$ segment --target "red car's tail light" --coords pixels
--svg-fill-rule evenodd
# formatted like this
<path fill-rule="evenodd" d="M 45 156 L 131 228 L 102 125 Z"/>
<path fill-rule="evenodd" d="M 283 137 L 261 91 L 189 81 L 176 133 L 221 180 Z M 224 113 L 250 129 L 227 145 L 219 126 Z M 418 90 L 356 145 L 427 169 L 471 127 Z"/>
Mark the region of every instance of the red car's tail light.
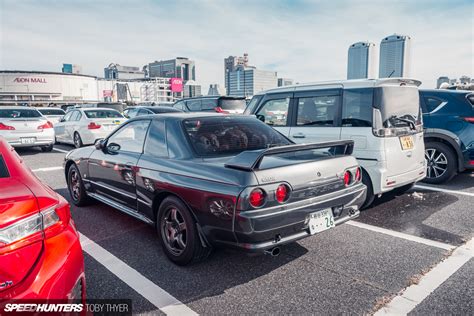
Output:
<path fill-rule="evenodd" d="M 226 114 L 230 112 L 224 110 L 220 107 L 215 107 L 214 109 L 217 113 L 221 113 Z"/>
<path fill-rule="evenodd" d="M 87 129 L 97 129 L 101 128 L 101 125 L 94 122 L 90 122 L 92 123 L 89 123 L 87 127 L 89 128 Z"/>
<path fill-rule="evenodd" d="M 4 123 L 0 123 L 0 130 L 15 130 L 15 127 L 3 124 Z"/>
<path fill-rule="evenodd" d="M 359 182 L 360 181 L 361 181 L 362 176 L 361 169 L 358 167 L 356 170 L 355 177 L 355 181 Z"/>
<path fill-rule="evenodd" d="M 263 205 L 265 201 L 265 193 L 263 190 L 259 189 L 255 189 L 250 193 L 249 197 L 249 201 L 250 205 L 257 208 L 263 206 Z"/>
<path fill-rule="evenodd" d="M 280 184 L 276 190 L 275 194 L 276 200 L 280 203 L 282 203 L 288 200 L 290 191 L 290 189 L 287 185 L 283 184 Z"/>
<path fill-rule="evenodd" d="M 350 171 L 346 170 L 348 171 L 345 171 L 343 181 L 344 181 L 344 185 L 346 186 L 350 185 L 352 179 L 352 175 Z"/>
<path fill-rule="evenodd" d="M 53 124 L 51 122 L 47 121 L 46 123 L 38 126 L 37 129 L 41 129 L 40 130 L 44 129 L 53 128 Z"/>

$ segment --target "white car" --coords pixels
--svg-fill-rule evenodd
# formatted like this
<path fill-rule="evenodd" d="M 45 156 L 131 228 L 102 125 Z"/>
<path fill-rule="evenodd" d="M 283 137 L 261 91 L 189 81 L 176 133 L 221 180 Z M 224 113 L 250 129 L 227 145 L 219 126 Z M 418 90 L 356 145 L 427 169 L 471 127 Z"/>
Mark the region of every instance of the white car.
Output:
<path fill-rule="evenodd" d="M 44 151 L 51 151 L 53 148 L 55 138 L 55 134 L 52 123 L 42 116 L 40 112 L 35 108 L 20 106 L 5 106 L 0 108 L 0 136 L 4 137 L 11 146 L 16 147 L 40 147 Z"/>
<path fill-rule="evenodd" d="M 67 112 L 65 116 L 60 121 L 53 126 L 56 133 L 56 142 L 61 143 L 73 144 L 77 148 L 87 145 L 94 144 L 96 140 L 104 138 L 110 134 L 117 127 L 122 123 L 126 121 L 126 119 L 121 113 L 116 110 L 105 108 L 76 108 Z"/>
<path fill-rule="evenodd" d="M 53 125 L 59 122 L 62 117 L 66 114 L 66 112 L 60 108 L 48 107 L 45 107 L 41 108 L 37 108 L 38 111 L 52 123 L 53 123 Z"/>

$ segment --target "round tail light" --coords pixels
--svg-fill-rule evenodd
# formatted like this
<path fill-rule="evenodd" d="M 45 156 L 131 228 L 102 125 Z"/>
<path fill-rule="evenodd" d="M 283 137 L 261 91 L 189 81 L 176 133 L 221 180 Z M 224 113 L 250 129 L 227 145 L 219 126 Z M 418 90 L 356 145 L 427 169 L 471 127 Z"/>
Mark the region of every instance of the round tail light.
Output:
<path fill-rule="evenodd" d="M 255 189 L 250 193 L 249 200 L 251 206 L 256 207 L 260 207 L 264 204 L 265 200 L 265 194 L 263 190 L 259 189 Z"/>
<path fill-rule="evenodd" d="M 289 194 L 290 190 L 288 186 L 284 184 L 282 184 L 277 187 L 275 195 L 276 195 L 276 200 L 280 203 L 282 203 L 289 199 Z"/>
<path fill-rule="evenodd" d="M 344 176 L 344 185 L 347 186 L 351 183 L 352 177 L 352 176 L 349 170 L 345 171 Z"/>
<path fill-rule="evenodd" d="M 358 167 L 356 170 L 355 179 L 358 183 L 361 179 L 361 169 Z"/>

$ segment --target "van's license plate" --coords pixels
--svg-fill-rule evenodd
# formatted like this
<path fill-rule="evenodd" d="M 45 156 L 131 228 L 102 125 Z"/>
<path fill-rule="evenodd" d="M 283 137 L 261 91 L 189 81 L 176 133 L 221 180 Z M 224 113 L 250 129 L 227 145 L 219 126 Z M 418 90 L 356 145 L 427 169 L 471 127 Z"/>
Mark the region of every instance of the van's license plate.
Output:
<path fill-rule="evenodd" d="M 400 139 L 401 146 L 403 150 L 408 150 L 413 149 L 414 145 L 413 141 L 413 137 L 411 135 L 409 136 L 401 136 Z"/>
<path fill-rule="evenodd" d="M 325 209 L 318 212 L 312 213 L 309 216 L 309 224 L 308 222 L 309 230 L 311 235 L 324 231 L 331 228 L 335 226 L 333 214 L 331 209 Z"/>

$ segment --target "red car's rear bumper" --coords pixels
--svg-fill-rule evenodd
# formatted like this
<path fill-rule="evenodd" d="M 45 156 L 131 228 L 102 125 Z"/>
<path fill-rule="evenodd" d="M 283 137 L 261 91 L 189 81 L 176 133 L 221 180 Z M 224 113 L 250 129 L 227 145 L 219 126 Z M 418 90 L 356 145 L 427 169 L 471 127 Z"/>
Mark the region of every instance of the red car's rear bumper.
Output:
<path fill-rule="evenodd" d="M 72 299 L 70 298 L 85 300 L 85 286 L 84 259 L 78 236 L 71 219 L 71 221 L 67 228 L 59 234 L 43 241 L 44 244 L 42 252 L 35 265 L 26 278 L 19 284 L 13 285 L 11 289 L 0 292 L 0 299 Z"/>

